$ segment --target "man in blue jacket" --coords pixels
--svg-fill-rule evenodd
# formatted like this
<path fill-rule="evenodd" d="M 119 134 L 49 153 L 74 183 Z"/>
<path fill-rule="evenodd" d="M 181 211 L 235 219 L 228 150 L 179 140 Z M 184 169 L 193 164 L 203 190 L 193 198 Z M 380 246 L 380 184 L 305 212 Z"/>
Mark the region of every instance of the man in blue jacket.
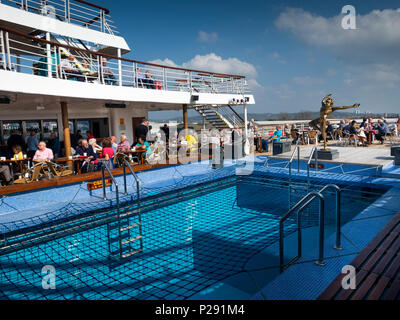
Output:
<path fill-rule="evenodd" d="M 262 142 L 262 146 L 263 150 L 268 152 L 270 142 L 279 142 L 283 134 L 282 130 L 280 125 L 278 125 L 277 127 L 276 125 L 276 130 L 271 137 L 270 137 L 266 140 L 263 139 Z"/>
<path fill-rule="evenodd" d="M 387 125 L 384 121 L 380 120 L 378 120 L 378 123 L 377 128 L 378 132 L 375 136 L 377 140 L 379 140 L 383 145 L 385 138 L 385 136 L 390 133 L 390 131 Z"/>

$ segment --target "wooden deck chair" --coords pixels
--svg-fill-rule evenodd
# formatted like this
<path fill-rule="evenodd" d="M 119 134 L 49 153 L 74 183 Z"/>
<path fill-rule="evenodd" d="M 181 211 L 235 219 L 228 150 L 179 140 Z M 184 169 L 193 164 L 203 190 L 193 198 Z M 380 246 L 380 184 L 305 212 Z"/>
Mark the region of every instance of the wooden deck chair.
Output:
<path fill-rule="evenodd" d="M 318 143 L 318 137 L 317 132 L 316 130 L 312 130 L 308 132 L 308 140 L 312 142 L 317 145 Z"/>
<path fill-rule="evenodd" d="M 47 166 L 49 171 L 53 177 L 63 177 L 73 175 L 73 170 L 67 169 L 66 170 L 67 166 L 63 167 L 53 163 L 50 161 L 46 161 Z M 60 170 L 57 170 L 58 169 Z"/>
<path fill-rule="evenodd" d="M 31 183 L 37 181 L 43 176 L 44 176 L 43 167 L 44 164 L 43 163 L 39 163 L 35 165 L 27 172 L 28 174 L 28 178 L 25 176 L 22 178 L 15 180 L 14 179 L 14 184 L 20 184 Z"/>

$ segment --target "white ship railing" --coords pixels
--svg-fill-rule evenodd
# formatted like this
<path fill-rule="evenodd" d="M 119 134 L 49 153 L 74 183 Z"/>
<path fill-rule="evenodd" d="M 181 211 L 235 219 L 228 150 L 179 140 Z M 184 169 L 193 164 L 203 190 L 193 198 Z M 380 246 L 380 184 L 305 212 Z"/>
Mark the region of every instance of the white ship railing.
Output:
<path fill-rule="evenodd" d="M 74 46 L 49 41 L 22 33 L 5 27 L 0 27 L 0 68 L 5 70 L 67 80 L 84 81 L 90 83 L 148 89 L 189 92 L 194 95 L 198 93 L 235 94 L 241 95 L 248 93 L 246 80 L 244 76 L 209 72 L 136 61 L 87 50 Z M 75 74 L 60 67 L 60 62 L 69 56 L 73 54 Z"/>
<path fill-rule="evenodd" d="M 37 14 L 47 16 L 62 21 L 79 25 L 88 28 L 111 34 L 119 34 L 109 14 L 109 10 L 108 9 L 86 1 L 80 0 L 46 0 L 48 1 L 40 0 L 0 0 L 0 3 L 16 7 L 22 10 Z"/>

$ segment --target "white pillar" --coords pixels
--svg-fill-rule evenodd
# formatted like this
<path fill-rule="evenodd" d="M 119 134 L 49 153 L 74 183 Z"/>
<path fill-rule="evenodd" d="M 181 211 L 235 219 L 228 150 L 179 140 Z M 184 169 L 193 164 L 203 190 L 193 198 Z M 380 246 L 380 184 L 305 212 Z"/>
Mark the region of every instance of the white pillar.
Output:
<path fill-rule="evenodd" d="M 52 61 L 51 52 L 51 48 L 50 44 L 46 44 L 47 60 L 47 65 L 48 77 L 52 78 Z M 48 32 L 46 32 L 46 40 L 49 41 L 50 41 L 50 33 Z"/>
<path fill-rule="evenodd" d="M 118 66 L 119 82 L 119 86 L 122 86 L 122 61 L 120 59 L 118 59 Z M 118 54 L 117 52 L 118 58 L 119 58 L 121 58 L 121 50 L 122 49 L 118 48 Z"/>
<path fill-rule="evenodd" d="M 244 129 L 245 136 L 245 140 L 249 139 L 248 138 L 248 125 L 247 127 L 248 121 L 247 106 L 247 104 L 244 104 L 244 114 L 245 130 Z"/>

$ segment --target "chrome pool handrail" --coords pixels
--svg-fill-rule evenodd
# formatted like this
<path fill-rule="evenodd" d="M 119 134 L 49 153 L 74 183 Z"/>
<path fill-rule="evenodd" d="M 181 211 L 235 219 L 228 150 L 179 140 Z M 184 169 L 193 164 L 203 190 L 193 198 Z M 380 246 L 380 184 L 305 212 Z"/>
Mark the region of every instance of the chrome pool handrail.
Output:
<path fill-rule="evenodd" d="M 321 266 L 325 264 L 323 260 L 324 250 L 324 218 L 325 214 L 324 212 L 325 200 L 323 195 L 319 192 L 310 192 L 302 199 L 281 218 L 279 224 L 279 244 L 280 266 L 280 272 L 282 273 L 287 267 L 296 262 L 300 258 L 302 253 L 301 250 L 301 232 L 300 217 L 302 210 L 306 207 L 317 197 L 319 198 L 320 202 L 320 209 L 319 207 L 320 214 L 319 225 L 320 223 L 319 234 L 319 255 L 316 264 L 321 265 Z M 290 261 L 285 265 L 284 260 L 284 249 L 283 224 L 297 208 L 298 208 L 303 205 L 297 212 L 297 222 L 298 244 L 298 252 L 297 256 Z"/>
<path fill-rule="evenodd" d="M 108 173 L 111 178 L 116 189 L 116 195 L 117 209 L 118 215 L 120 210 L 119 191 L 118 184 L 116 180 L 108 166 L 103 163 L 101 167 L 102 175 L 103 194 L 103 199 L 106 200 L 107 200 L 106 190 L 105 175 L 105 171 L 106 169 Z"/>
<path fill-rule="evenodd" d="M 291 209 L 292 192 L 291 191 L 292 172 L 292 164 L 294 160 L 294 158 L 297 151 L 298 169 L 298 174 L 300 171 L 300 151 L 299 140 L 298 142 L 297 140 L 296 145 L 289 162 L 287 166 L 285 167 L 289 166 L 289 185 L 288 189 L 289 197 L 289 209 Z"/>
<path fill-rule="evenodd" d="M 281 273 L 289 266 L 297 261 L 301 257 L 302 253 L 301 220 L 301 213 L 317 196 L 320 200 L 319 217 L 319 255 L 316 264 L 321 266 L 325 265 L 324 259 L 324 245 L 325 211 L 325 199 L 322 193 L 328 189 L 334 189 L 336 192 L 336 241 L 334 249 L 338 250 L 342 250 L 341 241 L 341 189 L 336 185 L 330 183 L 317 192 L 310 192 L 302 199 L 282 217 L 279 223 L 279 242 L 280 250 L 279 248 L 280 260 L 280 271 Z M 285 265 L 284 262 L 284 251 L 283 228 L 283 224 L 297 208 L 299 208 L 297 212 L 298 253 L 297 256 Z"/>
<path fill-rule="evenodd" d="M 310 166 L 313 158 L 315 157 L 315 170 L 317 174 L 318 166 L 318 152 L 317 146 L 314 146 L 311 151 L 311 153 L 308 160 L 307 165 L 307 187 L 309 192 L 310 178 Z"/>

